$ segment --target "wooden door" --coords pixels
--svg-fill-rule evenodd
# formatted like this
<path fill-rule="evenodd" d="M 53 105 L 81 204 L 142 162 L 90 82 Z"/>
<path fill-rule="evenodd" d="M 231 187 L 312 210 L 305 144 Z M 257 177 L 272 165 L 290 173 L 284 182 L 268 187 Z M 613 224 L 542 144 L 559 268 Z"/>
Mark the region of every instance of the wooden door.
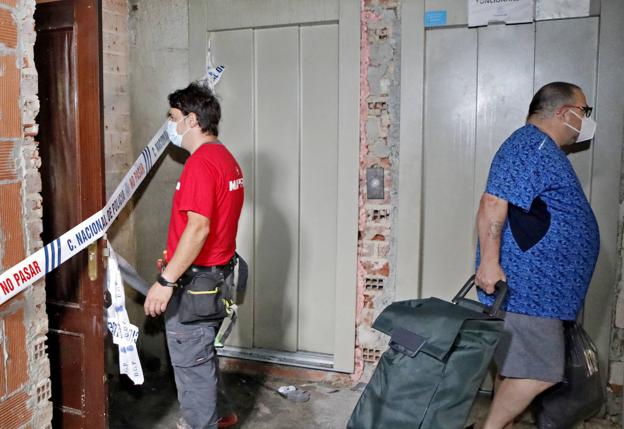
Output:
<path fill-rule="evenodd" d="M 35 15 L 37 38 L 35 49 L 35 61 L 39 77 L 39 95 L 41 107 L 37 120 L 40 126 L 38 138 L 40 154 L 42 159 L 43 239 L 46 244 L 103 207 L 103 151 L 102 144 L 100 4 L 98 0 L 52 1 L 39 0 Z M 103 277 L 101 267 L 88 267 L 88 252 L 84 251 L 46 276 L 47 308 L 49 319 L 48 348 L 51 364 L 52 397 L 54 405 L 53 426 L 61 428 L 106 428 L 107 399 L 104 360 Z M 98 265 L 98 258 L 91 255 L 94 262 Z"/>

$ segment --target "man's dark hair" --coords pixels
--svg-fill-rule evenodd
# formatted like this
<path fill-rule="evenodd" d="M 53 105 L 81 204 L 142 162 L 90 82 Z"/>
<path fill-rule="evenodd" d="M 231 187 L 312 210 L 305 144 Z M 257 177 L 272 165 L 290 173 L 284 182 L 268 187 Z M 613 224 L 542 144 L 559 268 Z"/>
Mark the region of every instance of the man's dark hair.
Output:
<path fill-rule="evenodd" d="M 580 87 L 574 84 L 563 82 L 551 82 L 540 88 L 534 96 L 530 104 L 528 115 L 529 117 L 536 114 L 546 117 L 550 116 L 562 105 L 573 103 L 576 91 L 582 91 Z"/>
<path fill-rule="evenodd" d="M 177 90 L 168 96 L 170 107 L 179 109 L 185 116 L 190 113 L 194 113 L 203 132 L 211 135 L 218 136 L 218 126 L 221 115 L 220 105 L 217 99 L 211 90 L 207 87 L 194 82 L 184 89 Z"/>

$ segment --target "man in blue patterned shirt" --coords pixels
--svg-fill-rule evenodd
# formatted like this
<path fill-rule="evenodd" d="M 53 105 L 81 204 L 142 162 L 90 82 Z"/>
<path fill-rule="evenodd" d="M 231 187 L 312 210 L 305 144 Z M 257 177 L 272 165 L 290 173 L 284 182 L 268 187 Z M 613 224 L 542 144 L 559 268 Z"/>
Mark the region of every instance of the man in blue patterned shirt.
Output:
<path fill-rule="evenodd" d="M 505 328 L 495 355 L 499 373 L 494 399 L 485 423 L 484 429 L 510 428 L 514 420 L 539 393 L 562 380 L 565 360 L 562 320 L 574 320 L 582 306 L 599 251 L 599 236 L 597 222 L 577 176 L 562 147 L 593 138 L 596 124 L 590 117 L 592 111 L 581 88 L 570 83 L 554 82 L 543 86 L 534 96 L 530 106 L 526 125 L 514 132 L 501 146 L 493 159 L 485 192 L 482 196 L 477 216 L 479 243 L 476 278 L 481 302 L 492 304 L 495 283 L 504 278 L 510 287 L 505 309 Z"/>

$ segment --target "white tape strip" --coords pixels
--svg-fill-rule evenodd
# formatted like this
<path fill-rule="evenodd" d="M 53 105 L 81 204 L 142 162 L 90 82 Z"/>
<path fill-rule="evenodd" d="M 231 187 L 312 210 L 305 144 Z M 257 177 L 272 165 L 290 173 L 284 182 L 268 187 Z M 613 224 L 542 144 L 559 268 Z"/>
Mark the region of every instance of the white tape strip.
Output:
<path fill-rule="evenodd" d="M 216 85 L 219 82 L 226 67 L 224 65 L 220 65 L 214 68 L 207 68 L 206 76 L 201 80 L 201 83 L 208 86 L 213 92 Z"/>
<path fill-rule="evenodd" d="M 108 246 L 109 252 L 107 274 L 107 288 L 111 296 L 112 303 L 107 309 L 107 326 L 112 335 L 113 342 L 118 345 L 120 354 L 119 358 L 120 372 L 127 375 L 135 384 L 143 384 L 144 378 L 136 346 L 139 330 L 136 326 L 131 324 L 125 306 L 125 292 L 122 278 L 116 254 L 109 242 Z"/>
<path fill-rule="evenodd" d="M 165 122 L 147 145 L 113 193 L 104 208 L 25 259 L 0 275 L 0 305 L 7 301 L 75 255 L 102 236 L 108 229 L 162 154 L 169 143 Z"/>

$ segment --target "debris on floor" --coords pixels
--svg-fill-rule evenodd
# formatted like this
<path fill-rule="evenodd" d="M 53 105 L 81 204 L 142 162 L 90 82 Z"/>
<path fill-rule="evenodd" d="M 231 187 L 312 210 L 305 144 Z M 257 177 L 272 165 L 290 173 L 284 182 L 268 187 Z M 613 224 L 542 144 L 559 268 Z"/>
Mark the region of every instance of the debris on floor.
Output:
<path fill-rule="evenodd" d="M 344 429 L 352 411 L 366 384 L 361 383 L 348 387 L 341 387 L 310 382 L 300 384 L 290 380 L 269 378 L 261 375 L 249 375 L 224 371 L 222 375 L 235 412 L 240 420 L 233 429 Z M 172 375 L 147 371 L 144 386 L 135 386 L 125 377 L 114 376 L 110 379 L 109 388 L 110 429 L 172 429 L 180 415 L 177 404 L 175 384 Z M 486 415 L 490 400 L 489 395 L 481 394 L 477 399 L 469 423 L 481 423 Z M 596 418 L 574 429 L 616 429 L 620 426 L 605 419 Z M 535 428 L 528 412 L 513 428 L 524 429 Z M 304 402 L 299 402 L 288 396 L 294 392 L 298 395 L 305 394 L 308 399 Z"/>

